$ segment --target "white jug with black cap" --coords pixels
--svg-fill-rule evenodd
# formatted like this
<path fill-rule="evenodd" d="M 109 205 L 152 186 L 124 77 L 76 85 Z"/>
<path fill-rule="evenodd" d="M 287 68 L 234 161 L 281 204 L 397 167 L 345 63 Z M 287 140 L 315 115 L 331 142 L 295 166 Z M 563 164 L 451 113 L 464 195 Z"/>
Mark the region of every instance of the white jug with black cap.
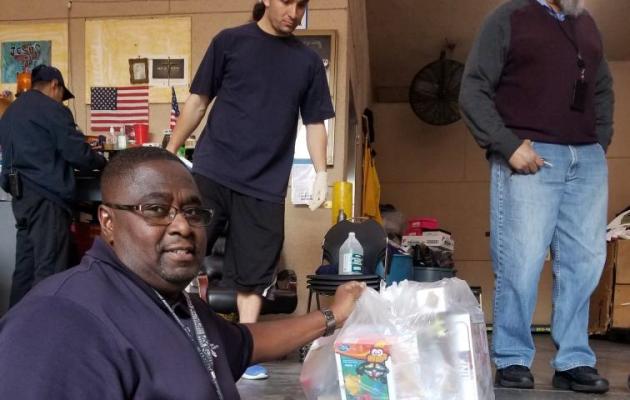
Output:
<path fill-rule="evenodd" d="M 354 232 L 349 232 L 347 238 L 339 249 L 339 274 L 344 275 L 359 275 L 363 273 L 363 249 Z"/>

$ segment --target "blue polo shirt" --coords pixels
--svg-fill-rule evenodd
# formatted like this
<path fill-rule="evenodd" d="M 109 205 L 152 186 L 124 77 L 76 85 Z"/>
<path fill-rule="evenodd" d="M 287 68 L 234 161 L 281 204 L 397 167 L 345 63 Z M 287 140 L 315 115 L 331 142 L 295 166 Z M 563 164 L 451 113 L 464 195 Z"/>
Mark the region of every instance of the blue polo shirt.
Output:
<path fill-rule="evenodd" d="M 205 400 L 218 398 L 200 358 L 187 336 L 149 286 L 120 262 L 111 247 L 98 238 L 79 265 L 49 278 L 40 283 L 0 321 L 0 399 L 36 400 L 137 399 L 168 399 Z M 214 352 L 215 371 L 225 399 L 239 399 L 235 383 L 249 364 L 253 346 L 251 334 L 245 326 L 228 322 L 216 315 L 196 296 L 191 296 Z M 187 313 L 177 312 L 186 324 Z"/>
<path fill-rule="evenodd" d="M 191 93 L 207 96 L 212 100 L 216 97 L 205 128 L 195 148 L 193 164 L 193 171 L 235 191 L 262 200 L 280 203 L 284 201 L 294 153 L 298 118 L 300 114 L 305 124 L 317 123 L 333 117 L 334 113 L 324 66 L 320 56 L 292 35 L 285 37 L 273 36 L 260 29 L 255 22 L 220 32 L 211 43 L 191 85 Z"/>

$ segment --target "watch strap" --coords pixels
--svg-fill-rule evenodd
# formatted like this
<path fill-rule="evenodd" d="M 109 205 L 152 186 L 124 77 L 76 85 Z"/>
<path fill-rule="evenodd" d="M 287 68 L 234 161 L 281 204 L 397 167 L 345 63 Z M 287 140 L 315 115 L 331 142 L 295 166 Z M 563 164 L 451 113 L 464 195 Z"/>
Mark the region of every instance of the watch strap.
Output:
<path fill-rule="evenodd" d="M 320 309 L 320 311 L 324 316 L 326 324 L 326 328 L 324 332 L 323 336 L 329 336 L 333 334 L 336 328 L 336 321 L 333 313 L 330 309 L 326 308 L 322 308 L 324 309 Z"/>

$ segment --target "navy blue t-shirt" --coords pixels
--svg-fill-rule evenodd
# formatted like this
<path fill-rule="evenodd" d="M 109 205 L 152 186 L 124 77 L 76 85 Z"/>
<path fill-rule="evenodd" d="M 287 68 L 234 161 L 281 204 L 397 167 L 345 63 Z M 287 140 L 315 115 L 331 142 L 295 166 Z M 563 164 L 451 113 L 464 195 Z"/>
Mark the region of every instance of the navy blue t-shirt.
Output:
<path fill-rule="evenodd" d="M 109 245 L 98 238 L 79 265 L 64 272 L 51 276 L 39 284 L 0 320 L 0 399 L 40 400 L 78 400 L 165 399 L 210 400 L 218 398 L 202 361 L 187 335 L 149 286 L 120 262 Z M 196 296 L 190 296 L 213 350 L 215 372 L 225 399 L 239 399 L 235 383 L 249 364 L 253 348 L 252 336 L 246 326 L 228 322 L 216 315 Z M 186 325 L 189 314 L 176 311 Z"/>
<path fill-rule="evenodd" d="M 300 113 L 305 124 L 321 122 L 334 116 L 325 70 L 320 56 L 293 36 L 279 37 L 265 33 L 255 22 L 239 27 L 223 30 L 212 41 L 191 85 L 191 93 L 216 98 L 204 131 L 195 149 L 193 172 L 203 175 L 235 191 L 263 200 L 282 203 L 284 199 L 293 158 L 298 118 Z"/>

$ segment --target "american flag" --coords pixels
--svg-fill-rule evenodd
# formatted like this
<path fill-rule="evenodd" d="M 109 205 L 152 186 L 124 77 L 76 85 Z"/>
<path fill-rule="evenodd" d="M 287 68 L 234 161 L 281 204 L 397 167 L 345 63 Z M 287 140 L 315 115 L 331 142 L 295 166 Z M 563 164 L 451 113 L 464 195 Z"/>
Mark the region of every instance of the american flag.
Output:
<path fill-rule="evenodd" d="M 118 127 L 123 125 L 142 124 L 149 124 L 149 86 L 129 86 L 127 87 L 91 87 L 91 106 L 90 119 L 91 131 L 96 132 L 108 132 L 111 126 Z"/>
<path fill-rule="evenodd" d="M 174 129 L 177 122 L 177 120 L 180 114 L 180 112 L 174 87 L 172 87 L 172 99 L 171 104 L 170 121 L 169 126 L 172 131 Z"/>

